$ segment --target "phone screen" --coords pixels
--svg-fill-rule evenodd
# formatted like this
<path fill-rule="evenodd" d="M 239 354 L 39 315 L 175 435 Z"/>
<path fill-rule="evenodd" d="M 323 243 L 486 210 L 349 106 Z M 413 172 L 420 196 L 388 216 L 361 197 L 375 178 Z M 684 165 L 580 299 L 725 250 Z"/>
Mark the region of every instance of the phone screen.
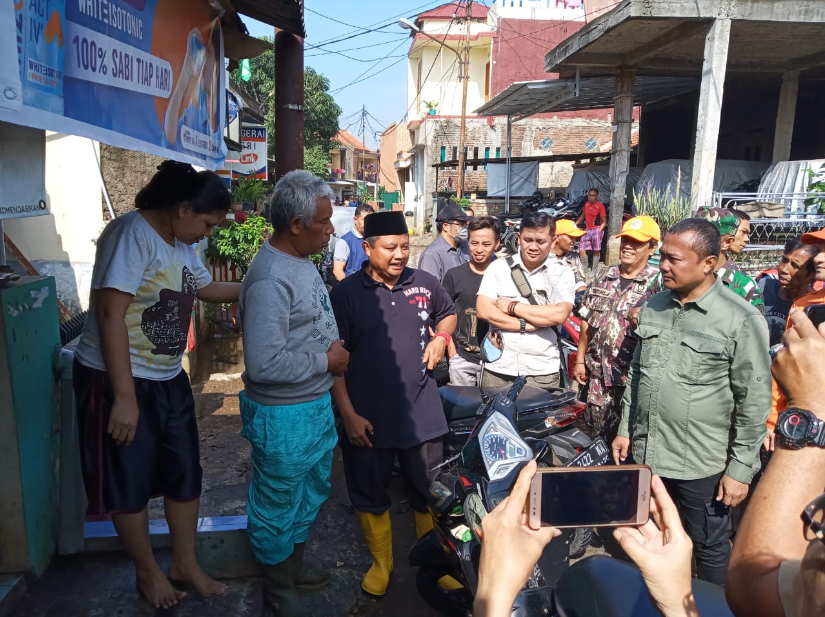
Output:
<path fill-rule="evenodd" d="M 825 320 L 825 305 L 810 305 L 805 308 L 805 312 L 808 317 L 812 322 L 814 326 L 818 328 Z"/>
<path fill-rule="evenodd" d="M 644 493 L 645 511 L 640 519 L 645 520 L 649 514 L 650 474 L 646 469 L 625 469 L 613 467 L 605 470 L 557 472 L 540 474 L 542 479 L 540 520 L 544 525 L 575 527 L 584 527 L 604 525 L 637 524 L 639 519 L 638 513 L 640 488 Z"/>

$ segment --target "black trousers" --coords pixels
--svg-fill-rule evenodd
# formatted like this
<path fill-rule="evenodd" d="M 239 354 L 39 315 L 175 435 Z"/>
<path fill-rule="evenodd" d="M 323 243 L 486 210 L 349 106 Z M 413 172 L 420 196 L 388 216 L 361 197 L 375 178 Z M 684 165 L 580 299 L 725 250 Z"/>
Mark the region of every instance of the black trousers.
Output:
<path fill-rule="evenodd" d="M 685 530 L 693 543 L 698 578 L 724 587 L 731 550 L 731 539 L 733 532 L 733 519 L 731 515 L 731 508 L 716 500 L 719 483 L 724 472 L 709 477 L 693 480 L 678 480 L 662 478 L 665 486 L 678 509 Z"/>
<path fill-rule="evenodd" d="M 353 506 L 360 511 L 381 515 L 391 507 L 391 501 L 388 491 L 394 460 L 398 456 L 402 475 L 409 487 L 411 508 L 419 512 L 426 512 L 430 486 L 436 474 L 432 469 L 443 462 L 443 436 L 406 449 L 356 447 L 351 444 L 343 431 L 339 440 L 343 457 L 343 463 L 349 498 Z"/>

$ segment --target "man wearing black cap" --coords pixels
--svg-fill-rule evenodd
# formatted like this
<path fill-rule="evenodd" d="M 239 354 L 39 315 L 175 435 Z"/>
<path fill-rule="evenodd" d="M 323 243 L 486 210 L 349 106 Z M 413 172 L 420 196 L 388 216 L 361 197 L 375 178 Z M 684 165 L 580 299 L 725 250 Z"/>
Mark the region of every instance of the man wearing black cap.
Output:
<path fill-rule="evenodd" d="M 432 520 L 426 509 L 433 468 L 443 461 L 442 439 L 447 427 L 432 369 L 441 361 L 456 325 L 455 306 L 439 281 L 429 273 L 406 267 L 409 257 L 409 237 L 404 216 L 402 212 L 378 212 L 365 219 L 364 247 L 368 260 L 361 269 L 334 287 L 330 295 L 341 338 L 350 354 L 346 376 L 336 378 L 332 391 L 346 430 L 340 440 L 349 498 L 357 511 L 363 535 L 373 556 L 373 564 L 363 580 L 361 589 L 373 596 L 384 596 L 393 567 L 392 537 L 389 510 L 391 503 L 387 490 L 395 456 L 399 457 L 402 473 L 411 489 L 411 504 L 415 512 L 417 533 L 419 537 L 432 528 Z"/>
<path fill-rule="evenodd" d="M 439 236 L 424 250 L 419 259 L 418 269 L 431 273 L 440 283 L 449 269 L 459 266 L 471 260 L 470 254 L 467 242 L 468 236 L 467 225 L 471 219 L 453 200 L 449 200 L 439 211 L 436 220 Z"/>

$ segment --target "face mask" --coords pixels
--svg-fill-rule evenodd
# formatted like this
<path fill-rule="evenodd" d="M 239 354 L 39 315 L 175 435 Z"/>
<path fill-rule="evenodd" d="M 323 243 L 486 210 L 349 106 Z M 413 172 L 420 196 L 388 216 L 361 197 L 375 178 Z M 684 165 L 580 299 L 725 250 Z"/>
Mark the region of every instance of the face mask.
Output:
<path fill-rule="evenodd" d="M 469 232 L 468 231 L 468 227 L 464 226 L 458 228 L 458 233 L 456 237 L 457 240 L 467 241 L 468 239 Z"/>

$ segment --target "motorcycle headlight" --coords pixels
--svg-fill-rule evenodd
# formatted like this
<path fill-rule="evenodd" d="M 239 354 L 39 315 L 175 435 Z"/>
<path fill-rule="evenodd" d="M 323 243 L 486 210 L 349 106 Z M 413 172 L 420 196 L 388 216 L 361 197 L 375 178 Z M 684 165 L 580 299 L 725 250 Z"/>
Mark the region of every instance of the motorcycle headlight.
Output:
<path fill-rule="evenodd" d="M 532 461 L 533 454 L 530 448 L 512 427 L 505 417 L 498 412 L 494 412 L 484 423 L 478 437 L 482 451 L 484 462 L 490 481 L 498 480 L 506 477 L 519 463 Z"/>

